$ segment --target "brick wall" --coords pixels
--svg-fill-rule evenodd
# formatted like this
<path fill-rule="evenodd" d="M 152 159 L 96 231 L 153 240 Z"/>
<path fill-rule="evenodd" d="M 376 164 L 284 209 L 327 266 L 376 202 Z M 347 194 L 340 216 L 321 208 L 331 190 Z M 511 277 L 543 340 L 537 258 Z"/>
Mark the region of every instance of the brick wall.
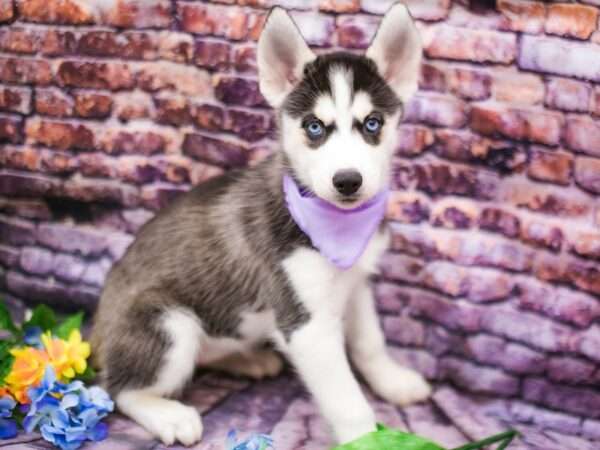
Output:
<path fill-rule="evenodd" d="M 474 393 L 512 399 L 504 414 L 551 429 L 598 438 L 600 431 L 600 44 L 598 0 L 566 3 L 507 0 L 476 2 L 440 0 L 408 2 L 422 34 L 426 54 L 419 90 L 401 127 L 389 212 L 394 237 L 392 248 L 383 263 L 383 277 L 375 286 L 385 329 L 395 357 L 422 370 L 429 378 L 446 381 Z M 155 0 L 136 1 L 118 0 L 0 0 L 0 288 L 8 301 L 92 308 L 107 270 L 128 245 L 136 231 L 154 212 L 183 190 L 229 168 L 256 163 L 273 148 L 274 116 L 257 90 L 255 60 L 256 41 L 270 3 L 287 5 L 310 44 L 325 50 L 337 47 L 365 49 L 390 1 L 328 0 L 226 0 L 212 2 Z"/>

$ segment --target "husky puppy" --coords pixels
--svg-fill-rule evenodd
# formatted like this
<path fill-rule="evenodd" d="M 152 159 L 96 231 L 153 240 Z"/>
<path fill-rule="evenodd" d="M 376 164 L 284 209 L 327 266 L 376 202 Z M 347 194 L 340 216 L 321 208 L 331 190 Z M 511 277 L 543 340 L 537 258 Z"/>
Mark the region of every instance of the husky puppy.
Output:
<path fill-rule="evenodd" d="M 421 375 L 394 362 L 386 352 L 384 336 L 380 328 L 369 281 L 390 239 L 379 218 L 353 261 L 341 268 L 314 245 L 322 230 L 310 220 L 301 227 L 292 213 L 283 185 L 285 179 L 300 192 L 299 202 L 313 198 L 337 211 L 348 212 L 347 220 L 374 198 L 386 191 L 397 138 L 397 129 L 404 107 L 416 90 L 422 51 L 417 31 L 405 5 L 395 4 L 387 13 L 365 55 L 336 53 L 314 56 L 286 11 L 278 6 L 270 12 L 258 44 L 258 63 L 261 93 L 278 112 L 281 150 L 255 167 L 225 174 L 199 185 L 177 199 L 142 228 L 133 244 L 108 275 L 96 314 L 92 339 L 96 359 L 119 410 L 149 430 L 167 446 L 177 441 L 188 446 L 200 441 L 203 427 L 197 410 L 170 398 L 180 393 L 198 365 L 256 378 L 275 375 L 283 368 L 281 359 L 268 342 L 290 361 L 315 399 L 339 442 L 347 442 L 375 429 L 376 419 L 351 369 L 349 358 L 375 393 L 393 404 L 404 405 L 426 399 L 431 389 Z"/>

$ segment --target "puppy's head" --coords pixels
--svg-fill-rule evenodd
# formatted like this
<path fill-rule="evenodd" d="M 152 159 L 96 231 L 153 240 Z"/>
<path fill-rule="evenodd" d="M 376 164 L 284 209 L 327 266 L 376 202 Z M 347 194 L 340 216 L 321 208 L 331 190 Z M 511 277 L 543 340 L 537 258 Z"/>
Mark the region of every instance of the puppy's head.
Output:
<path fill-rule="evenodd" d="M 295 175 L 303 185 L 319 197 L 342 208 L 354 208 L 373 197 L 388 183 L 392 158 L 397 140 L 397 126 L 404 107 L 416 91 L 422 50 L 417 31 L 406 7 L 398 2 L 388 11 L 365 55 L 338 53 L 315 56 L 304 41 L 292 19 L 284 9 L 277 7 L 271 10 L 261 35 L 258 46 L 258 63 L 261 93 L 279 112 L 283 149 Z"/>

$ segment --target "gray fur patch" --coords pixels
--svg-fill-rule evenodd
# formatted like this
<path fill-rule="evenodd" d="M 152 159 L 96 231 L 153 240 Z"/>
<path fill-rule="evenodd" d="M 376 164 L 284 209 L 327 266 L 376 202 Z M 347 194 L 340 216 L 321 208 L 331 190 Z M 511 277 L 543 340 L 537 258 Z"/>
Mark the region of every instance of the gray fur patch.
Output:
<path fill-rule="evenodd" d="M 293 221 L 285 204 L 281 182 L 285 166 L 282 155 L 277 154 L 256 167 L 222 175 L 198 186 L 181 196 L 142 228 L 134 242 L 120 261 L 115 264 L 106 281 L 95 318 L 93 346 L 97 353 L 96 358 L 105 371 L 109 390 L 114 394 L 125 388 L 146 386 L 154 381 L 161 362 L 156 356 L 168 348 L 167 336 L 158 328 L 162 313 L 176 306 L 183 306 L 195 312 L 207 334 L 216 337 L 240 337 L 237 329 L 243 312 L 273 309 L 279 329 L 285 337 L 309 319 L 309 314 L 298 300 L 280 265 L 281 261 L 299 246 L 311 246 L 310 242 Z"/>

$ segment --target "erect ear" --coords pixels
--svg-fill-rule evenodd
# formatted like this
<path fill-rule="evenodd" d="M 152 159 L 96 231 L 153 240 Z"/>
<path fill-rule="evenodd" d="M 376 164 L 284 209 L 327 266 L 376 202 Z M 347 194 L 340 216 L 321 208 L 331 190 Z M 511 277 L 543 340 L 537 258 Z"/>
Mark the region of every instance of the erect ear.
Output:
<path fill-rule="evenodd" d="M 417 30 L 406 6 L 400 3 L 396 3 L 388 11 L 383 18 L 372 42 L 366 53 L 367 57 L 371 58 L 375 63 L 379 73 L 388 83 L 404 104 L 410 100 L 417 90 L 422 54 L 422 47 Z"/>
<path fill-rule="evenodd" d="M 274 7 L 269 13 L 258 43 L 257 59 L 261 92 L 271 105 L 277 108 L 282 104 L 285 97 L 292 89 L 295 84 L 300 80 L 305 64 L 316 57 L 309 48 L 289 14 L 282 7 Z"/>

